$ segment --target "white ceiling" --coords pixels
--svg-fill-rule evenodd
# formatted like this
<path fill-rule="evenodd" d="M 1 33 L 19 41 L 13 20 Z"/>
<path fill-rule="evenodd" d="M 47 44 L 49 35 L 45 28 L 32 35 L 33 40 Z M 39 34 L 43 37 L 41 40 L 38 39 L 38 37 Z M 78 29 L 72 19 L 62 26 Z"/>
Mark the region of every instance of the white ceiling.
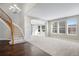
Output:
<path fill-rule="evenodd" d="M 72 4 L 65 3 L 61 4 L 63 3 L 39 3 L 35 5 L 28 13 L 28 15 L 40 18 L 45 20 L 49 20 L 58 18 L 63 17 L 75 15 L 78 15 L 79 13 L 79 4 L 75 3 L 76 4 L 72 3 Z"/>
<path fill-rule="evenodd" d="M 79 15 L 79 3 L 75 3 L 75 4 L 74 3 L 69 4 L 69 3 L 37 3 L 37 4 L 34 4 L 35 3 L 21 4 L 19 3 L 19 4 L 17 4 L 19 8 L 19 7 L 24 10 L 23 11 L 28 11 L 27 13 L 27 15 L 32 16 L 32 17 L 36 17 L 41 19 L 44 19 L 44 20 L 52 20 L 52 19 L 57 19 L 57 18 L 66 17 L 66 16 Z M 5 9 L 5 10 L 8 10 L 9 6 L 12 5 L 12 3 L 11 4 L 7 4 L 8 3 L 0 4 L 0 8 Z M 10 11 L 7 11 L 7 12 L 10 12 Z M 28 10 L 29 10 L 29 11 Z M 25 12 L 24 13 L 25 13 Z"/>

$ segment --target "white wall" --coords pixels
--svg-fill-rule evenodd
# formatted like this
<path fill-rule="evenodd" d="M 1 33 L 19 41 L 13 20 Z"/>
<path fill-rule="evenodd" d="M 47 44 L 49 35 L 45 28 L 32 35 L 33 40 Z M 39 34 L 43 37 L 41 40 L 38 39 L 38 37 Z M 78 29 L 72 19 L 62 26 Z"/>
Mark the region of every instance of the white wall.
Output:
<path fill-rule="evenodd" d="M 23 18 L 26 20 L 24 20 L 24 24 L 25 32 L 24 30 L 25 34 L 25 40 L 27 40 L 31 38 L 31 21 L 30 17 L 27 16 Z"/>
<path fill-rule="evenodd" d="M 37 19 L 31 19 L 31 24 L 38 25 L 45 25 L 46 21 Z"/>
<path fill-rule="evenodd" d="M 9 25 L 5 25 L 7 24 L 2 20 L 0 18 L 0 40 L 7 40 L 5 39 L 9 40 L 7 39 L 11 38 L 11 34 L 10 29 L 8 26 Z"/>

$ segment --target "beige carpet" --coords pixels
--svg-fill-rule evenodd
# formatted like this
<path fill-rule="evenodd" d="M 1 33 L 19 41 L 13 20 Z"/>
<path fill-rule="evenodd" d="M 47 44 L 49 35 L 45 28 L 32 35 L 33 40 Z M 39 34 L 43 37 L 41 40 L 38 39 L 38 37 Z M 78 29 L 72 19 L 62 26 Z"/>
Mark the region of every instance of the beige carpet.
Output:
<path fill-rule="evenodd" d="M 27 40 L 27 41 L 41 49 L 46 52 L 50 54 L 50 55 L 57 56 L 79 56 L 79 43 L 77 42 L 73 42 L 65 40 L 58 39 L 54 38 L 46 37 L 31 37 L 31 39 Z"/>

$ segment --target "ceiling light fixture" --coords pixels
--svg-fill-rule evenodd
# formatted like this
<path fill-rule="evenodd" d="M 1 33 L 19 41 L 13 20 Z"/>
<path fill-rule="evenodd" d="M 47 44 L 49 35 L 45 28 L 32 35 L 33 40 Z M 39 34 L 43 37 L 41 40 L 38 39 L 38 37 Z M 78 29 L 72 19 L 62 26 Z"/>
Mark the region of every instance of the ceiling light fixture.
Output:
<path fill-rule="evenodd" d="M 13 6 L 12 4 L 9 8 L 10 11 L 12 11 L 12 13 L 16 14 L 20 12 L 21 10 L 15 3 Z"/>

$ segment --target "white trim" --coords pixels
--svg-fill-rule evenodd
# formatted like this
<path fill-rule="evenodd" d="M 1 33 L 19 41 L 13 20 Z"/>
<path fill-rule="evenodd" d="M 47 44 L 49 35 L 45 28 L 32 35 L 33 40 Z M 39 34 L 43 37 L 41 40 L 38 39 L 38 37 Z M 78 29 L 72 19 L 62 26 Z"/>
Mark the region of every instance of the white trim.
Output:
<path fill-rule="evenodd" d="M 59 31 L 59 20 L 57 23 L 58 27 L 57 25 L 57 30 L 58 34 L 60 34 Z"/>

